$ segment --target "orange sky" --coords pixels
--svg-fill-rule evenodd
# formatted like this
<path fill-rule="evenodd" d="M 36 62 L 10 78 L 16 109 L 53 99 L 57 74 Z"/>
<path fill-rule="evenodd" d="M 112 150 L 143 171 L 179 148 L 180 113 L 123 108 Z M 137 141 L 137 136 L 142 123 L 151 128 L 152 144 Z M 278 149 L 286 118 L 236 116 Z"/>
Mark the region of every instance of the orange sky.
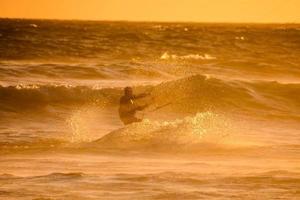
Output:
<path fill-rule="evenodd" d="M 103 20 L 122 20 L 145 21 L 185 21 L 208 22 L 277 22 L 284 23 L 282 22 L 300 23 L 300 0 L 0 0 L 0 17 L 23 18 L 39 18 L 62 19 L 80 19 Z"/>

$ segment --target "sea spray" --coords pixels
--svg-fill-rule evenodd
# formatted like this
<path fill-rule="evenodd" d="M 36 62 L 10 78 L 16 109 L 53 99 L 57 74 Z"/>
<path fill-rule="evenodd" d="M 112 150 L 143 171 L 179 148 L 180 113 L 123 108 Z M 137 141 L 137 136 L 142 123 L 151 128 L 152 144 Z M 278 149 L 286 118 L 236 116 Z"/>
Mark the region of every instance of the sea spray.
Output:
<path fill-rule="evenodd" d="M 219 143 L 232 132 L 230 120 L 219 114 L 208 112 L 198 113 L 192 117 L 186 117 L 183 119 L 179 119 L 172 121 L 153 121 L 145 119 L 140 123 L 134 123 L 121 129 L 115 131 L 99 139 L 96 143 L 103 147 L 103 146 L 115 148 L 135 148 L 156 150 L 167 149 L 172 150 L 176 149 L 178 150 L 190 147 L 195 147 L 195 145 L 199 145 L 207 143 L 215 144 Z"/>

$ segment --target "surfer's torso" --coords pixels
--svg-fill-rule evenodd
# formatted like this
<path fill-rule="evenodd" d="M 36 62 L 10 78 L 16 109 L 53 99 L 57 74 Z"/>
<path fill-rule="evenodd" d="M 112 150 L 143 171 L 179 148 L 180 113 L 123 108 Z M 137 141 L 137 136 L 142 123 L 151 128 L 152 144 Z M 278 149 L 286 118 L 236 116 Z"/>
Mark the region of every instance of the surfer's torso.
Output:
<path fill-rule="evenodd" d="M 141 119 L 138 119 L 135 115 L 138 110 L 139 110 L 139 106 L 137 105 L 136 105 L 135 101 L 136 97 L 133 95 L 131 96 L 122 96 L 120 100 L 119 114 L 120 118 L 125 125 L 128 124 L 135 122 L 141 121 Z"/>

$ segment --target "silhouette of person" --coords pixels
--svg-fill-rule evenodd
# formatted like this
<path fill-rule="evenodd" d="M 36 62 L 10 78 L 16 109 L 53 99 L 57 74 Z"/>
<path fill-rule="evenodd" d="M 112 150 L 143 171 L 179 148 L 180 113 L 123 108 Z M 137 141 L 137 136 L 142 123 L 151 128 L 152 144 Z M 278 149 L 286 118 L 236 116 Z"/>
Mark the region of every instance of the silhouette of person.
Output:
<path fill-rule="evenodd" d="M 119 114 L 120 118 L 125 125 L 132 124 L 130 123 L 139 122 L 143 120 L 138 118 L 135 115 L 137 111 L 140 111 L 145 109 L 148 105 L 148 104 L 142 105 L 144 106 L 138 106 L 140 105 L 136 104 L 135 100 L 138 99 L 146 97 L 146 96 L 150 94 L 143 93 L 145 94 L 135 95 L 133 95 L 133 91 L 131 87 L 126 87 L 124 90 L 124 94 L 120 99 Z"/>

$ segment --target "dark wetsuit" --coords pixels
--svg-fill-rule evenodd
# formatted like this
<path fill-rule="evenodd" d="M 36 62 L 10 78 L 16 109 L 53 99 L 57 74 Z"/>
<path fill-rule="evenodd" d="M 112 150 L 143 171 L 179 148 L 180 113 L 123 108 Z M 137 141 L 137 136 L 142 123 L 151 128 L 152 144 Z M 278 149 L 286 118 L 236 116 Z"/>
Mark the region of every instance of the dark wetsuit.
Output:
<path fill-rule="evenodd" d="M 139 106 L 135 103 L 135 99 L 141 98 L 146 96 L 143 93 L 142 95 L 136 96 L 135 95 L 129 96 L 122 96 L 120 100 L 119 114 L 120 118 L 125 125 L 133 123 L 142 121 L 142 119 L 137 118 L 135 115 L 137 111 L 143 110 L 146 106 Z"/>

